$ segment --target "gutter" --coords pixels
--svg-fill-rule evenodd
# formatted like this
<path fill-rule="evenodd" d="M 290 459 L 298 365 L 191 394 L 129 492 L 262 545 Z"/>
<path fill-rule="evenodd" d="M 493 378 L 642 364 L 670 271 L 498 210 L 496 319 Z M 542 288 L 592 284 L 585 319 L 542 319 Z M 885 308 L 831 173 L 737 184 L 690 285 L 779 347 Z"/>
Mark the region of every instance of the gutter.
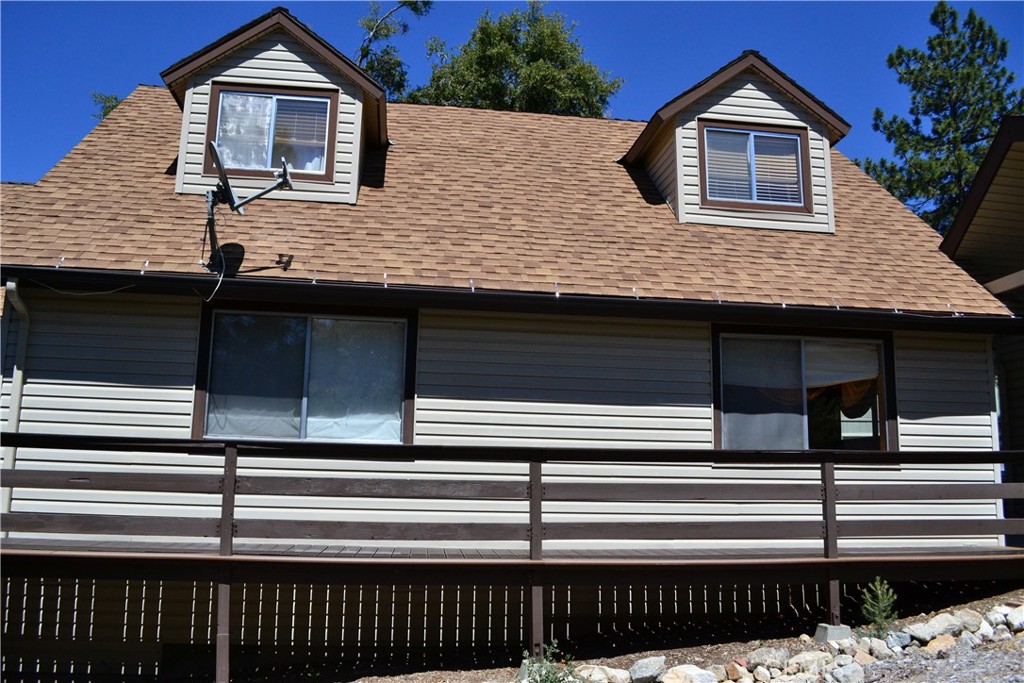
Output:
<path fill-rule="evenodd" d="M 20 294 L 18 277 L 11 277 L 6 284 L 6 294 L 18 316 L 19 324 L 15 358 L 11 378 L 11 396 L 7 422 L 5 426 L 6 432 L 20 432 L 20 421 L 23 399 L 24 375 L 31 318 L 27 307 Z M 4 469 L 14 469 L 17 455 L 17 446 L 4 446 L 2 460 Z M 0 508 L 4 514 L 10 512 L 12 503 L 12 488 L 7 487 L 0 489 Z M 6 337 L 4 347 L 0 352 L 6 352 Z M 7 538 L 7 532 L 3 531 L 2 537 Z"/>
<path fill-rule="evenodd" d="M 4 266 L 0 268 L 0 278 L 20 277 L 24 286 L 49 286 L 62 289 L 100 292 L 129 291 L 133 293 L 177 295 L 219 301 L 293 304 L 297 302 L 326 307 L 342 305 L 384 309 L 441 309 L 486 312 L 552 314 L 701 322 L 729 325 L 888 331 L 958 332 L 976 334 L 1024 334 L 1024 318 L 1008 315 L 955 314 L 774 304 L 757 304 L 675 299 L 498 290 L 316 281 L 289 277 L 219 277 L 213 273 L 187 274 L 34 266 Z"/>

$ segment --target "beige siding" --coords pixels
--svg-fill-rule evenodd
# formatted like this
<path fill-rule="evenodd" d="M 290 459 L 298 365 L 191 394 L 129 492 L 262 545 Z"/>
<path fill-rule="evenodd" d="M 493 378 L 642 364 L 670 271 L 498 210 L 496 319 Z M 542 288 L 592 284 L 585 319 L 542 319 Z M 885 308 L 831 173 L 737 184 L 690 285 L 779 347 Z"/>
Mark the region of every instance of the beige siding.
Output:
<path fill-rule="evenodd" d="M 675 130 L 670 128 L 654 146 L 654 151 L 647 166 L 649 174 L 661 194 L 678 218 L 678 163 L 676 155 Z"/>
<path fill-rule="evenodd" d="M 0 380 L 0 428 L 6 429 L 10 415 L 10 411 L 12 388 L 12 376 L 15 364 L 16 352 L 20 326 L 18 315 L 9 302 L 5 300 L 3 315 L 0 319 L 2 330 L 0 337 L 2 360 L 2 380 Z"/>
<path fill-rule="evenodd" d="M 362 95 L 358 87 L 322 63 L 318 58 L 281 31 L 262 39 L 234 53 L 227 59 L 194 77 L 186 96 L 176 190 L 191 194 L 203 194 L 216 183 L 215 178 L 202 176 L 212 82 L 271 86 L 275 85 L 339 90 L 339 97 L 334 178 L 333 184 L 293 181 L 293 190 L 275 192 L 267 197 L 283 199 L 313 199 L 317 201 L 355 203 L 358 191 L 360 152 L 360 123 L 362 116 Z M 240 179 L 232 180 L 232 185 L 241 199 L 270 184 L 267 179 Z"/>
<path fill-rule="evenodd" d="M 835 232 L 832 208 L 829 143 L 823 126 L 786 98 L 768 82 L 754 75 L 747 73 L 716 90 L 677 117 L 676 153 L 680 161 L 680 221 L 720 225 L 826 232 Z M 700 167 L 698 157 L 697 118 L 705 118 L 738 123 L 808 127 L 813 213 L 755 212 L 702 208 L 700 197 Z"/>

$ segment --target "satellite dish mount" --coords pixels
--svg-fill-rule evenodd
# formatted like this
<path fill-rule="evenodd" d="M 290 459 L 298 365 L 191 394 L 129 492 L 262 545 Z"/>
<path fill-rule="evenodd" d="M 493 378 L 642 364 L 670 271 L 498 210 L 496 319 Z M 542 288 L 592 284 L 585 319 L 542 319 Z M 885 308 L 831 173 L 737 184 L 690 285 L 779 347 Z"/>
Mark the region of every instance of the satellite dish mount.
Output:
<path fill-rule="evenodd" d="M 222 163 L 216 143 L 211 140 L 208 144 L 211 157 L 218 174 L 218 182 L 215 189 L 207 191 L 207 219 L 206 228 L 210 238 L 211 253 L 210 262 L 204 266 L 211 271 L 224 266 L 219 242 L 217 237 L 215 223 L 215 207 L 220 204 L 227 204 L 231 210 L 244 216 L 244 206 L 274 191 L 281 189 L 291 189 L 292 185 L 286 160 L 282 157 L 282 168 L 274 173 L 276 180 L 273 184 L 243 200 L 239 200 L 231 187 L 227 173 Z"/>

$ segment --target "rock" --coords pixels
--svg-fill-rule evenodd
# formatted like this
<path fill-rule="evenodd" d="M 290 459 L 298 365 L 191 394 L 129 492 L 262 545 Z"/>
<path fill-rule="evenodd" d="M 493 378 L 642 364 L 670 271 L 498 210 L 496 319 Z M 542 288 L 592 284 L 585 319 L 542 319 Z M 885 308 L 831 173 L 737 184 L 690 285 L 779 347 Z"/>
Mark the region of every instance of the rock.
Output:
<path fill-rule="evenodd" d="M 951 635 L 947 633 L 938 636 L 932 640 L 924 647 L 924 651 L 937 656 L 944 653 L 953 648 L 956 644 L 956 639 Z"/>
<path fill-rule="evenodd" d="M 1004 624 L 999 624 L 1001 625 L 995 626 L 993 634 L 990 639 L 992 642 L 998 642 L 1008 640 L 1012 640 L 1013 636 L 1008 627 Z"/>
<path fill-rule="evenodd" d="M 866 651 L 859 649 L 853 656 L 855 662 L 859 664 L 863 667 L 875 663 L 877 660 Z"/>
<path fill-rule="evenodd" d="M 790 657 L 789 652 L 786 648 L 769 648 L 760 648 L 747 655 L 748 667 L 755 667 L 762 666 L 768 669 L 773 668 L 784 669 Z"/>
<path fill-rule="evenodd" d="M 523 659 L 519 671 L 517 672 L 516 681 L 519 683 L 527 683 L 529 680 L 529 666 L 532 660 L 528 659 Z"/>
<path fill-rule="evenodd" d="M 888 647 L 893 648 L 897 647 L 904 648 L 908 646 L 912 639 L 909 633 L 899 632 L 889 632 L 886 637 L 885 642 Z"/>
<path fill-rule="evenodd" d="M 981 644 L 982 640 L 979 636 L 969 630 L 964 630 L 958 638 L 958 646 L 964 647 L 966 649 L 970 649 L 976 647 Z"/>
<path fill-rule="evenodd" d="M 748 675 L 738 679 L 736 683 L 755 683 L 755 682 L 752 676 Z"/>
<path fill-rule="evenodd" d="M 838 683 L 863 683 L 864 679 L 864 671 L 861 666 L 855 662 L 835 669 L 831 673 L 832 678 Z"/>
<path fill-rule="evenodd" d="M 933 631 L 936 637 L 944 634 L 957 635 L 962 629 L 962 624 L 955 618 L 951 614 L 943 612 L 929 620 L 928 625 Z"/>
<path fill-rule="evenodd" d="M 852 634 L 849 626 L 841 625 L 831 625 L 822 623 L 817 625 L 814 640 L 820 643 L 825 643 L 829 641 L 837 641 L 851 638 Z"/>
<path fill-rule="evenodd" d="M 795 655 L 789 659 L 788 665 L 797 667 L 797 672 L 815 674 L 824 671 L 825 667 L 833 661 L 833 656 L 827 652 L 809 651 Z"/>
<path fill-rule="evenodd" d="M 937 635 L 928 623 L 919 622 L 906 625 L 902 630 L 911 636 L 915 640 L 921 643 L 927 643 L 934 639 Z"/>
<path fill-rule="evenodd" d="M 598 665 L 581 665 L 575 668 L 575 674 L 584 681 L 588 681 L 594 683 L 631 683 L 631 676 L 629 671 Z"/>
<path fill-rule="evenodd" d="M 657 656 L 641 659 L 634 663 L 628 670 L 633 683 L 654 683 L 658 677 L 665 669 L 665 656 Z"/>
<path fill-rule="evenodd" d="M 736 662 L 731 662 L 725 667 L 728 680 L 738 681 L 745 677 L 750 677 L 750 672 L 745 667 Z"/>
<path fill-rule="evenodd" d="M 1006 621 L 1004 612 L 1002 612 L 996 608 L 992 608 L 985 616 L 986 621 L 992 626 L 995 627 L 1001 625 L 1005 625 Z"/>
<path fill-rule="evenodd" d="M 728 680 L 724 667 L 720 665 L 712 665 L 707 669 L 716 676 L 717 681 L 720 683 L 724 681 Z"/>
<path fill-rule="evenodd" d="M 753 672 L 753 678 L 760 683 L 769 683 L 772 678 L 770 671 L 763 666 L 758 665 Z"/>
<path fill-rule="evenodd" d="M 869 654 L 878 660 L 885 660 L 893 658 L 895 656 L 894 652 L 890 649 L 886 642 L 877 638 L 869 638 Z"/>
<path fill-rule="evenodd" d="M 782 676 L 783 673 L 782 670 L 773 667 L 768 670 L 772 679 L 776 679 Z"/>
<path fill-rule="evenodd" d="M 658 680 L 662 683 L 719 683 L 714 674 L 706 670 L 693 665 L 684 665 L 673 667 L 664 672 Z"/>
<path fill-rule="evenodd" d="M 1013 609 L 1005 615 L 1006 624 L 1009 629 L 1015 632 L 1024 631 L 1024 606 L 1020 606 Z"/>
<path fill-rule="evenodd" d="M 801 634 L 798 639 L 801 643 L 805 644 L 809 644 L 813 641 L 813 637 L 807 634 Z"/>
<path fill-rule="evenodd" d="M 961 624 L 961 630 L 966 630 L 973 633 L 978 631 L 985 618 L 978 612 L 971 609 L 961 609 L 953 614 L 954 618 Z"/>
<path fill-rule="evenodd" d="M 983 620 L 980 626 L 976 632 L 976 635 L 980 637 L 982 640 L 986 640 L 991 639 L 994 632 L 993 628 L 987 620 Z"/>
<path fill-rule="evenodd" d="M 841 654 L 836 656 L 833 663 L 834 663 L 835 667 L 839 668 L 847 666 L 853 663 L 853 657 L 845 654 Z"/>

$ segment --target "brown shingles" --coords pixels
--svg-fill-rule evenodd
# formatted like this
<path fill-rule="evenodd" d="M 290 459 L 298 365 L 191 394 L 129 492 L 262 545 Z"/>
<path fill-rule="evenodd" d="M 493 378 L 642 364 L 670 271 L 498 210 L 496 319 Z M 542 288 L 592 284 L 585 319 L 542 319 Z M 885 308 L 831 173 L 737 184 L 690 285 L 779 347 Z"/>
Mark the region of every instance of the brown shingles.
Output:
<path fill-rule="evenodd" d="M 296 256 L 287 277 L 372 283 L 389 282 L 418 286 L 467 287 L 471 278 L 478 288 L 541 292 L 579 293 L 646 297 L 947 312 L 1006 314 L 1005 308 L 938 251 L 939 237 L 836 151 L 832 153 L 836 230 L 835 235 L 679 224 L 666 204 L 649 201 L 651 195 L 617 161 L 642 129 L 643 123 L 407 105 L 390 105 L 389 128 L 394 145 L 388 152 L 383 187 L 362 186 L 357 206 L 279 200 L 254 202 L 243 216 L 225 214 L 220 238 L 246 245 L 246 266 L 271 265 L 281 251 Z M 0 197 L 5 263 L 50 266 L 63 254 L 66 267 L 133 268 L 149 259 L 151 271 L 197 273 L 205 218 L 205 197 L 174 194 L 174 177 L 166 173 L 177 152 L 181 113 L 165 90 L 142 86 L 36 185 L 22 190 L 5 186 Z M 268 270 L 245 277 L 279 277 L 281 272 Z"/>

